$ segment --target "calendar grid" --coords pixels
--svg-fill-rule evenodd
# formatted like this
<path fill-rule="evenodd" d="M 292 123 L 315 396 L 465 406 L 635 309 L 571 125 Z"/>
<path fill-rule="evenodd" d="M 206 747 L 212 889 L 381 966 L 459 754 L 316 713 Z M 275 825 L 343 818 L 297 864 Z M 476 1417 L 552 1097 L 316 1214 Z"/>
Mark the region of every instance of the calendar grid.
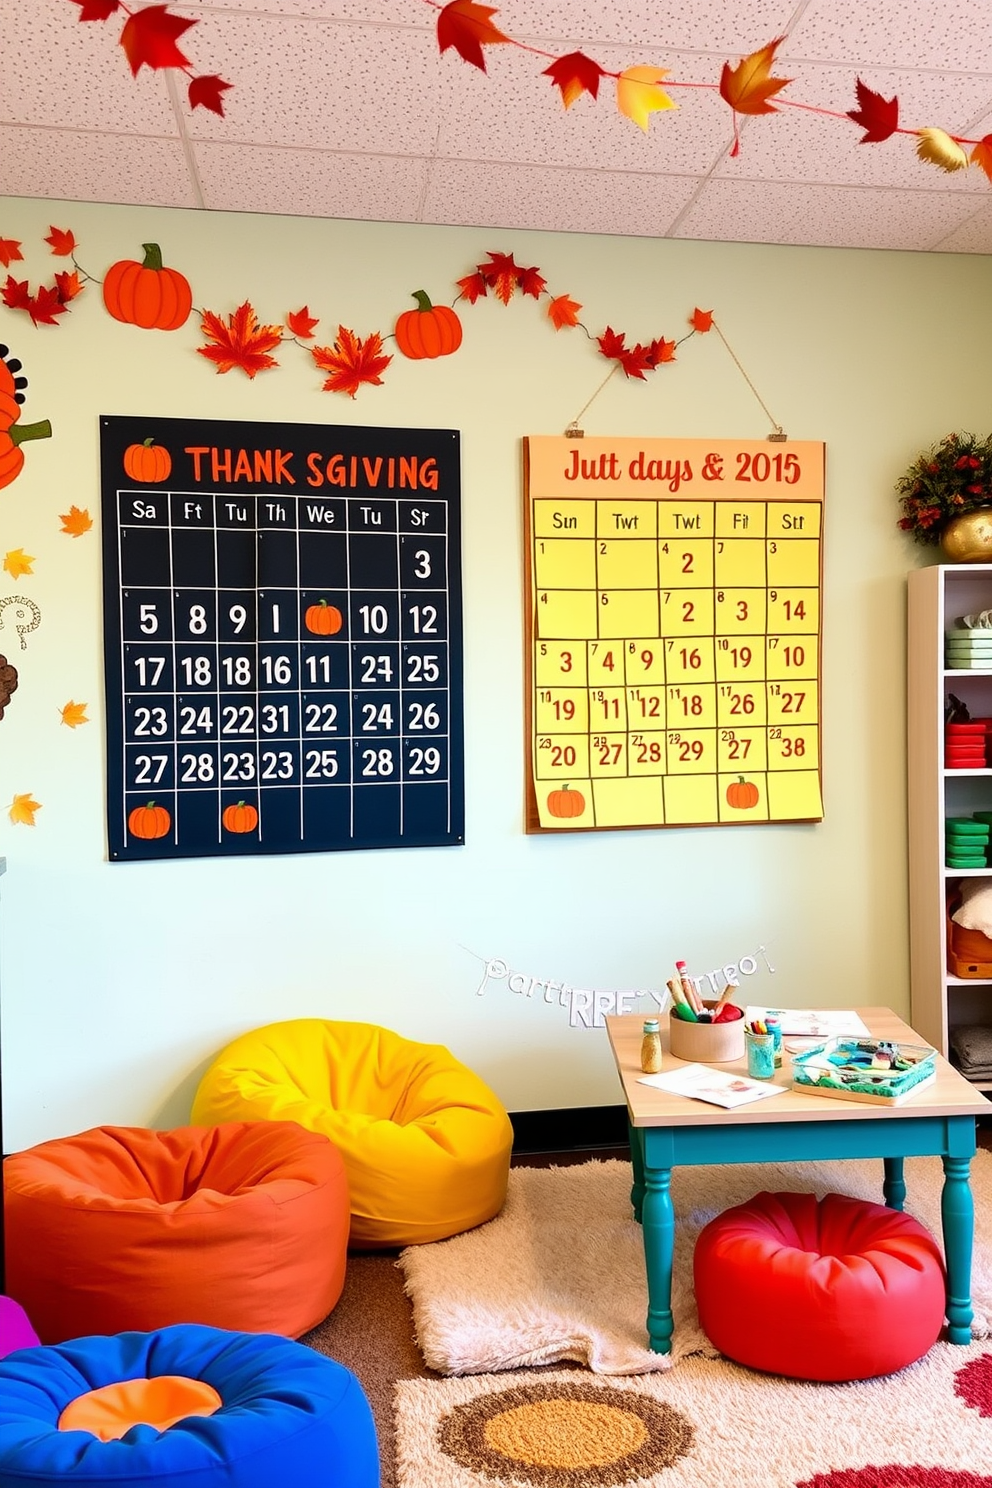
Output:
<path fill-rule="evenodd" d="M 339 429 L 329 426 L 206 424 L 183 420 L 156 420 L 155 430 L 180 478 L 147 487 L 127 478 L 127 450 L 149 421 L 102 419 L 105 535 L 105 639 L 108 704 L 108 824 L 111 858 L 321 850 L 368 846 L 453 845 L 463 840 L 458 440 L 452 431 Z M 247 491 L 236 485 L 238 472 L 253 480 L 256 470 L 269 478 Z M 317 493 L 272 485 L 273 469 L 290 485 L 317 486 Z"/>

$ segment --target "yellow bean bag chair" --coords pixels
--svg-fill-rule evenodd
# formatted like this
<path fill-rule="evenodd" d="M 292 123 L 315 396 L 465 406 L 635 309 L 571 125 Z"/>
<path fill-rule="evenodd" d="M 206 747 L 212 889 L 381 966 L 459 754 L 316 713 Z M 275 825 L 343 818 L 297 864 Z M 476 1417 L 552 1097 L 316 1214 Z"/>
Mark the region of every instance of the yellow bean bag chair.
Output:
<path fill-rule="evenodd" d="M 192 1120 L 198 1124 L 265 1119 L 292 1121 L 327 1136 L 340 1152 L 347 1172 L 351 1207 L 350 1245 L 361 1248 L 392 1247 L 441 1240 L 490 1220 L 501 1208 L 506 1196 L 512 1129 L 506 1110 L 485 1083 L 443 1046 L 413 1042 L 372 1024 L 303 1018 L 272 1024 L 242 1035 L 221 1051 L 202 1079 L 194 1099 Z"/>

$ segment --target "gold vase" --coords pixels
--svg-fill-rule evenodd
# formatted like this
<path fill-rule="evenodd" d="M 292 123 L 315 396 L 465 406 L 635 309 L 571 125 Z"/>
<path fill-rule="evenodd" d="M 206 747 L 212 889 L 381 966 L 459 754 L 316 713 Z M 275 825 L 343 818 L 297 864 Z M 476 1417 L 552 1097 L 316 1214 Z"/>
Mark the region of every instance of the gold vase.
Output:
<path fill-rule="evenodd" d="M 949 563 L 992 563 L 992 506 L 966 512 L 951 519 L 940 533 L 940 548 Z"/>

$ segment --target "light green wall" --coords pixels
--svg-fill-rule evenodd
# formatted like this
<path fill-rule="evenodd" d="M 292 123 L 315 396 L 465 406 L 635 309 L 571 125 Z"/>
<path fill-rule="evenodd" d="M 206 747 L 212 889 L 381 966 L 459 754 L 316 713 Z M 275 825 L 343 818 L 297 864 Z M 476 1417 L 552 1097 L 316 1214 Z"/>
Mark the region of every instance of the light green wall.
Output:
<path fill-rule="evenodd" d="M 381 386 L 349 398 L 323 393 L 309 356 L 287 345 L 274 373 L 218 376 L 197 354 L 197 319 L 171 335 L 116 324 L 91 285 L 58 327 L 32 327 L 25 316 L 0 307 L 0 334 L 30 376 L 24 419 L 51 418 L 54 438 L 26 447 L 26 471 L 0 494 L 0 552 L 24 547 L 36 572 L 15 581 L 0 572 L 0 595 L 28 594 L 44 615 L 26 650 L 0 632 L 0 646 L 20 669 L 20 686 L 0 724 L 0 806 L 27 790 L 43 805 L 33 829 L 0 819 L 4 1094 L 7 1149 L 100 1123 L 181 1124 L 206 1061 L 234 1033 L 279 1018 L 308 1015 L 378 1021 L 414 1038 L 443 1042 L 487 1077 L 511 1110 L 612 1103 L 620 1098 L 603 1031 L 569 1028 L 564 1010 L 495 983 L 479 998 L 480 956 L 502 956 L 514 970 L 587 988 L 662 988 L 676 955 L 705 970 L 766 947 L 773 966 L 747 983 L 753 999 L 806 1006 L 881 1002 L 908 1013 L 903 639 L 905 570 L 927 557 L 896 530 L 895 479 L 921 446 L 953 428 L 989 429 L 992 292 L 987 258 L 418 227 L 0 200 L 0 236 L 22 240 L 27 261 L 11 269 L 34 284 L 61 266 L 42 243 L 51 223 L 76 233 L 79 260 L 95 277 L 151 240 L 192 280 L 195 304 L 226 314 L 247 297 L 266 321 L 307 303 L 329 341 L 338 323 L 386 332 L 419 287 L 441 301 L 491 248 L 540 267 L 554 293 L 569 292 L 591 329 L 624 328 L 630 340 L 681 335 L 694 306 L 712 310 L 763 399 L 791 437 L 826 441 L 823 685 L 823 824 L 524 836 L 523 767 L 521 436 L 562 432 L 609 370 L 580 331 L 555 333 L 533 300 L 463 306 L 464 346 L 454 358 L 418 364 L 396 357 Z M 99 515 L 98 415 L 123 414 L 457 427 L 462 439 L 467 844 L 462 848 L 110 865 L 105 861 L 100 550 L 97 530 L 77 540 L 61 535 L 58 516 L 75 504 Z M 768 422 L 715 334 L 697 337 L 642 384 L 614 377 L 581 421 L 589 434 L 764 437 Z M 58 721 L 67 700 L 86 701 L 91 723 L 72 732 Z"/>

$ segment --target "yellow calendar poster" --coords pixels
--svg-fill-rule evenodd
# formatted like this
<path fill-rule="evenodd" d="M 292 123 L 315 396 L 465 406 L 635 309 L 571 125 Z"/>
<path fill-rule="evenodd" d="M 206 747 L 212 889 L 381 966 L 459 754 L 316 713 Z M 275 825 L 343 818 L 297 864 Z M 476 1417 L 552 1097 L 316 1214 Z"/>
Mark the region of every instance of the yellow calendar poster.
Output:
<path fill-rule="evenodd" d="M 824 444 L 816 442 L 530 436 L 524 440 L 526 561 L 528 600 L 527 651 L 528 831 L 576 830 L 805 821 L 822 819 L 820 663 Z"/>

